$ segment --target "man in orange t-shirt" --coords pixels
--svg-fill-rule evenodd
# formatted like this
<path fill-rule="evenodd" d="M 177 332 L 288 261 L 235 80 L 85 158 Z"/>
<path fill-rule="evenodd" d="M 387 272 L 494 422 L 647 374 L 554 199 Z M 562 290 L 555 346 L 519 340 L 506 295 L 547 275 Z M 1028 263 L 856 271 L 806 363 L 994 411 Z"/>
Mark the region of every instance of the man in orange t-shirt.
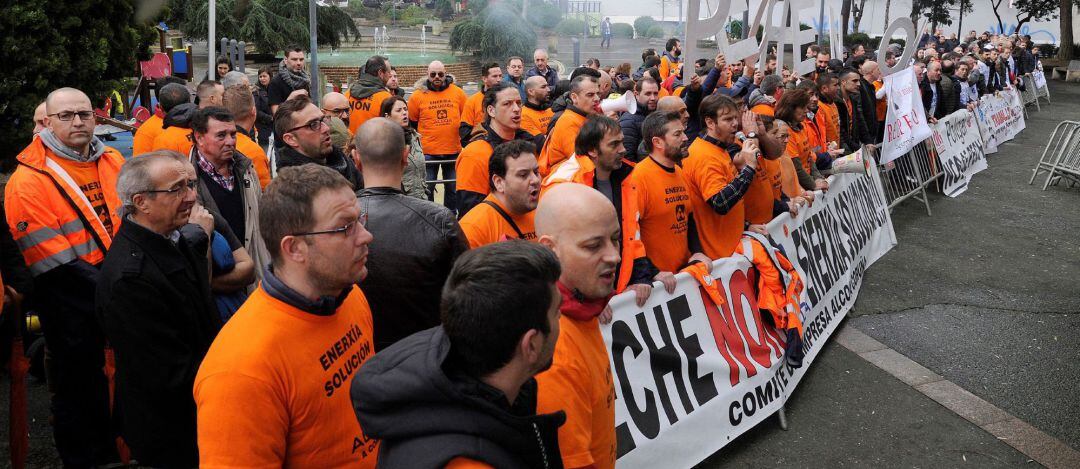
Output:
<path fill-rule="evenodd" d="M 548 97 L 550 88 L 546 80 L 542 77 L 531 77 L 525 81 L 525 91 L 526 97 L 521 114 L 521 129 L 534 135 L 547 135 L 549 124 L 554 114 L 548 103 Z"/>
<path fill-rule="evenodd" d="M 358 284 L 366 275 L 365 263 L 372 236 L 362 225 L 360 208 L 349 182 L 332 168 L 312 164 L 282 168 L 261 199 L 260 224 L 272 261 L 259 286 L 219 333 L 197 373 L 193 390 L 198 412 L 198 443 L 202 467 L 375 467 L 379 442 L 365 435 L 353 413 L 350 392 L 353 376 L 374 354 L 371 310 Z"/>
<path fill-rule="evenodd" d="M 599 192 L 582 184 L 562 183 L 549 190 L 537 211 L 537 226 L 541 244 L 554 250 L 562 267 L 557 289 L 562 295 L 559 339 L 551 368 L 537 377 L 539 384 L 538 412 L 566 411 L 567 421 L 559 430 L 559 445 L 564 468 L 614 469 L 617 456 L 615 430 L 615 394 L 609 356 L 600 329 L 600 321 L 610 322 L 610 317 L 602 318 L 604 309 L 614 292 L 614 285 L 620 259 L 620 225 L 614 206 Z"/>
<path fill-rule="evenodd" d="M 839 79 L 835 74 L 829 73 L 820 73 L 816 80 L 818 102 L 820 118 L 824 125 L 826 144 L 833 142 L 839 144 L 840 137 L 839 132 L 839 115 L 836 103 L 841 100 L 839 93 Z"/>
<path fill-rule="evenodd" d="M 545 178 L 554 167 L 574 154 L 575 139 L 582 125 L 590 114 L 600 112 L 599 105 L 600 101 L 598 80 L 587 75 L 580 75 L 571 82 L 569 95 L 571 103 L 565 110 L 552 129 L 539 157 L 540 175 Z"/>
<path fill-rule="evenodd" d="M 489 170 L 491 177 L 491 194 L 466 214 L 460 221 L 461 228 L 472 248 L 509 239 L 535 240 L 534 213 L 538 202 L 540 190 L 540 182 L 535 155 L 535 147 L 531 142 L 524 140 L 513 140 L 496 147 L 490 159 Z"/>
<path fill-rule="evenodd" d="M 178 105 L 190 102 L 191 98 L 191 91 L 185 86 L 178 83 L 171 83 L 162 87 L 157 93 L 160 115 L 156 113 L 144 122 L 136 132 L 133 138 L 133 155 L 136 156 L 154 150 L 155 139 L 164 131 L 164 117 L 167 113 Z"/>
<path fill-rule="evenodd" d="M 524 140 L 536 142 L 534 136 L 520 129 L 521 107 L 520 95 L 514 87 L 505 82 L 497 82 L 483 93 L 484 99 L 482 103 L 485 110 L 486 121 L 480 124 L 484 131 L 484 135 L 471 142 L 462 150 L 455 164 L 455 172 L 457 177 L 458 213 L 462 217 L 474 207 L 482 202 L 490 192 L 489 162 L 495 147 L 505 142 L 513 140 Z"/>
<path fill-rule="evenodd" d="M 446 74 L 445 65 L 439 61 L 432 61 L 428 68 L 428 78 L 423 79 L 408 101 L 409 119 L 411 124 L 420 133 L 421 143 L 427 161 L 445 161 L 441 164 L 431 164 L 426 166 L 426 180 L 436 180 L 441 169 L 443 179 L 455 179 L 454 161 L 461 150 L 459 131 L 462 112 L 466 99 L 464 91 L 453 83 L 453 77 Z M 444 204 L 453 211 L 457 210 L 455 183 L 445 183 Z M 434 200 L 435 183 L 428 184 L 429 200 Z"/>
<path fill-rule="evenodd" d="M 637 186 L 641 236 L 647 255 L 659 270 L 669 272 L 677 272 L 692 261 L 710 262 L 701 252 L 693 217 L 693 211 L 685 178 L 679 164 L 684 158 L 682 147 L 687 140 L 685 129 L 678 114 L 654 112 L 645 121 L 642 126 L 643 143 L 650 156 L 637 164 L 631 174 L 631 178 Z"/>
<path fill-rule="evenodd" d="M 562 269 L 552 250 L 534 243 L 514 240 L 470 250 L 460 256 L 448 276 L 442 299 L 442 325 L 413 334 L 375 356 L 356 375 L 352 389 L 357 417 L 367 434 L 380 440 L 379 466 L 389 468 L 449 468 L 453 469 L 551 467 L 559 460 L 558 428 L 566 419 L 558 409 L 549 414 L 537 414 L 537 381 L 533 376 L 550 368 L 560 333 L 560 296 L 556 284 Z"/>
<path fill-rule="evenodd" d="M 461 122 L 459 128 L 459 133 L 463 147 L 467 145 L 471 139 L 472 133 L 475 127 L 483 123 L 486 119 L 486 113 L 483 104 L 485 92 L 497 83 L 501 82 L 503 77 L 502 70 L 498 63 L 492 62 L 482 66 L 483 75 L 479 91 L 468 98 L 465 102 L 462 112 Z"/>
<path fill-rule="evenodd" d="M 345 95 L 348 100 L 350 109 L 349 114 L 348 127 L 350 135 L 354 135 L 359 127 L 369 119 L 380 116 L 381 108 L 384 101 L 392 95 L 387 89 L 387 84 L 391 78 L 392 72 L 391 64 L 386 57 L 375 55 L 367 60 L 361 74 L 355 82 L 351 83 Z"/>
<path fill-rule="evenodd" d="M 264 189 L 269 183 L 271 178 L 268 159 L 263 149 L 255 140 L 255 123 L 257 115 L 254 99 L 249 87 L 245 86 L 233 86 L 226 90 L 223 96 L 223 105 L 232 115 L 237 129 L 235 150 L 250 159 L 259 181 L 260 189 Z"/>

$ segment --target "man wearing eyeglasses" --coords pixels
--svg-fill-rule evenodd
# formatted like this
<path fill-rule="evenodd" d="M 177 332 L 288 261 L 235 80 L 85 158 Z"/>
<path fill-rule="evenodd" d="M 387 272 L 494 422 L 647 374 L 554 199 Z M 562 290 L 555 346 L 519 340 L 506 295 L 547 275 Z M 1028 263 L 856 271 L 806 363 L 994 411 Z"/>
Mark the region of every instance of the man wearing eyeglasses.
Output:
<path fill-rule="evenodd" d="M 428 77 L 419 82 L 416 91 L 409 97 L 408 106 L 410 123 L 419 132 L 426 161 L 445 162 L 438 164 L 428 164 L 426 177 L 429 181 L 438 180 L 440 167 L 442 171 L 441 179 L 451 181 L 445 183 L 444 205 L 452 211 L 456 212 L 457 206 L 454 162 L 462 148 L 459 136 L 459 130 L 466 98 L 464 91 L 454 83 L 453 76 L 448 75 L 444 64 L 439 61 L 432 61 L 428 68 Z M 428 185 L 429 200 L 433 200 L 436 185 L 432 183 Z"/>
<path fill-rule="evenodd" d="M 273 167 L 278 171 L 285 167 L 298 166 L 309 163 L 313 163 L 333 169 L 343 176 L 357 191 L 363 187 L 363 179 L 351 158 L 346 157 L 341 148 L 334 147 L 330 134 L 329 119 L 305 94 L 288 100 L 279 106 L 274 119 L 274 133 L 279 142 Z"/>
<path fill-rule="evenodd" d="M 273 261 L 264 275 L 264 280 L 218 334 L 198 372 L 193 390 L 198 412 L 199 464 L 210 467 L 344 467 L 375 468 L 379 443 L 365 435 L 354 414 L 350 394 L 351 379 L 374 354 L 371 310 L 363 293 L 356 284 L 367 276 L 368 248 L 374 237 L 365 229 L 362 212 L 350 183 L 335 171 L 318 165 L 283 168 L 264 193 L 260 213 L 260 229 Z"/>
<path fill-rule="evenodd" d="M 96 310 L 104 332 L 115 352 L 117 366 L 115 407 L 124 440 L 141 465 L 160 467 L 196 467 L 198 463 L 195 403 L 191 391 L 198 368 L 221 326 L 218 310 L 211 297 L 207 254 L 215 220 L 207 209 L 197 203 L 195 170 L 180 154 L 169 151 L 152 152 L 126 162 L 120 172 L 116 188 L 123 205 L 124 216 L 110 250 L 102 264 L 97 290 Z"/>
<path fill-rule="evenodd" d="M 322 99 L 321 107 L 323 114 L 329 118 L 328 124 L 330 128 L 332 144 L 336 147 L 345 150 L 353 133 L 349 129 L 350 110 L 347 97 L 343 94 L 335 92 L 331 92 L 324 95 Z"/>
<path fill-rule="evenodd" d="M 117 177 L 124 160 L 121 155 L 94 136 L 95 120 L 89 98 L 76 88 L 61 88 L 50 93 L 46 100 L 45 127 L 17 157 L 19 164 L 5 188 L 5 215 L 12 234 L 34 278 L 43 329 L 51 354 L 53 428 L 57 449 L 65 466 L 83 467 L 119 462 L 114 442 L 115 434 L 110 425 L 108 384 L 103 369 L 105 362 L 104 337 L 93 310 L 98 269 L 112 243 L 114 230 L 121 223 L 116 214 L 120 204 L 116 189 Z"/>

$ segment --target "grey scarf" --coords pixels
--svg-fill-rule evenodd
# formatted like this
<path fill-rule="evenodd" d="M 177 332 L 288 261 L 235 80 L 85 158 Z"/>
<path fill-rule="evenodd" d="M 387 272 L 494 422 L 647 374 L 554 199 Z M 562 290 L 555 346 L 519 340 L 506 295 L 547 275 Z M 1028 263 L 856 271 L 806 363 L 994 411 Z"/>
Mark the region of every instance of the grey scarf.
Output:
<path fill-rule="evenodd" d="M 105 146 L 97 136 L 92 137 L 87 155 L 82 155 L 77 151 L 63 144 L 50 129 L 45 129 L 38 134 L 41 139 L 43 144 L 53 151 L 57 155 L 74 161 L 83 162 L 94 162 L 98 160 L 104 152 Z"/>
<path fill-rule="evenodd" d="M 294 90 L 299 89 L 309 89 L 310 78 L 306 71 L 302 70 L 298 72 L 293 72 L 286 64 L 285 60 L 282 60 L 279 66 L 278 76 Z"/>

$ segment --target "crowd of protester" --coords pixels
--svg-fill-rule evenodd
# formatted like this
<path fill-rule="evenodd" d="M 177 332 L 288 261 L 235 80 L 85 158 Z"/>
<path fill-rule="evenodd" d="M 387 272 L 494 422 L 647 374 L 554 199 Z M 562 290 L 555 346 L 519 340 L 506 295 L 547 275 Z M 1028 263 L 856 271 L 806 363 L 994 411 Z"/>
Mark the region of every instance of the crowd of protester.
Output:
<path fill-rule="evenodd" d="M 35 113 L 36 130 L 5 187 L 1 264 L 10 295 L 23 296 L 39 312 L 50 356 L 49 373 L 55 443 L 65 466 L 90 467 L 132 460 L 149 467 L 238 466 L 339 467 L 613 467 L 616 453 L 613 380 L 599 325 L 612 319 L 607 301 L 626 290 L 643 306 L 656 282 L 671 293 L 677 271 L 732 255 L 744 230 L 760 232 L 773 217 L 796 213 L 825 189 L 833 160 L 882 140 L 887 109 L 878 57 L 859 44 L 839 58 L 814 45 L 805 50 L 814 72 L 799 77 L 773 56 L 729 62 L 724 55 L 684 65 L 680 40 L 671 38 L 660 53 L 647 48 L 637 69 L 627 62 L 604 70 L 595 58 L 561 79 L 544 50 L 535 51 L 531 69 L 520 56 L 481 65 L 481 91 L 469 98 L 443 64 L 433 61 L 407 98 L 387 57 L 371 56 L 344 93 L 329 93 L 313 104 L 303 48 L 289 46 L 279 67 L 259 69 L 255 83 L 225 60 L 193 91 L 174 77 L 157 83 L 158 111 L 134 133 L 134 157 L 127 160 L 94 136 L 95 120 L 89 97 L 72 87 L 52 91 Z M 1023 86 L 1022 76 L 1040 67 L 1031 38 L 970 34 L 962 41 L 937 32 L 918 41 L 914 64 L 927 118 L 939 119 L 1001 89 Z M 635 110 L 605 112 L 600 102 L 631 92 Z M 903 51 L 893 44 L 880 60 L 893 67 Z"/>

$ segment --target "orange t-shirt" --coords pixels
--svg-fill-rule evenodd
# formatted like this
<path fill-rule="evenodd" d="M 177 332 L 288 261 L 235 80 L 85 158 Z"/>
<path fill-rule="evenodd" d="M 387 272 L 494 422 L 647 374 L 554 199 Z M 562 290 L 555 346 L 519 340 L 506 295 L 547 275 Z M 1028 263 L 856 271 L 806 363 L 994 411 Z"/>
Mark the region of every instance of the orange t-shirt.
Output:
<path fill-rule="evenodd" d="M 734 180 L 738 173 L 727 150 L 719 147 L 699 137 L 689 146 L 689 155 L 683 162 L 683 172 L 689 192 L 699 238 L 705 255 L 712 259 L 731 256 L 743 234 L 745 216 L 745 204 L 740 200 L 725 214 L 718 213 L 708 203 L 708 199 L 714 196 Z"/>
<path fill-rule="evenodd" d="M 799 183 L 797 173 L 793 161 L 789 155 L 785 153 L 778 161 L 780 166 L 781 184 L 782 192 L 790 198 L 793 198 L 802 195 L 803 190 Z"/>
<path fill-rule="evenodd" d="M 781 187 L 781 169 L 778 161 L 768 159 L 763 156 L 758 156 L 758 167 L 754 177 L 743 199 L 745 203 L 745 219 L 752 224 L 765 224 L 773 219 L 774 201 L 780 199 Z"/>
<path fill-rule="evenodd" d="M 270 182 L 271 178 L 268 159 L 262 147 L 245 134 L 238 132 L 236 136 L 236 150 L 251 160 L 255 171 L 259 179 L 260 186 L 264 189 Z"/>
<path fill-rule="evenodd" d="M 483 462 L 464 457 L 456 457 L 448 462 L 444 469 L 494 469 L 494 467 Z"/>
<path fill-rule="evenodd" d="M 198 441 L 201 467 L 344 467 L 375 468 L 379 442 L 364 435 L 353 410 L 350 389 L 353 375 L 374 353 L 371 309 L 361 290 L 355 285 L 335 313 L 323 316 L 305 312 L 272 297 L 260 285 L 221 330 L 204 359 L 196 377 L 194 392 L 198 415 Z"/>
<path fill-rule="evenodd" d="M 392 95 L 387 91 L 382 90 L 367 97 L 360 99 L 354 99 L 348 91 L 345 94 L 348 99 L 350 108 L 349 115 L 349 131 L 350 135 L 354 135 L 361 124 L 370 119 L 376 117 L 381 117 L 380 112 L 383 102 Z"/>
<path fill-rule="evenodd" d="M 460 220 L 459 224 L 469 243 L 471 249 L 509 239 L 522 239 L 533 241 L 537 239 L 534 226 L 535 210 L 521 215 L 516 215 L 512 213 L 496 199 L 494 195 L 490 195 L 473 208 Z M 521 232 L 521 237 L 514 229 L 506 219 L 487 203 L 489 201 L 497 205 L 507 213 Z"/>
<path fill-rule="evenodd" d="M 170 150 L 175 151 L 185 156 L 189 156 L 193 145 L 192 134 L 192 129 L 173 126 L 166 128 L 155 138 L 152 150 Z"/>
<path fill-rule="evenodd" d="M 585 123 L 587 116 L 581 114 L 568 107 L 555 124 L 538 160 L 539 169 L 541 177 L 546 177 L 554 167 L 575 153 L 575 141 L 580 129 Z"/>
<path fill-rule="evenodd" d="M 825 137 L 825 142 L 839 142 L 839 114 L 835 103 L 829 103 L 819 102 L 819 114 L 821 114 L 821 119 L 824 123 Z"/>
<path fill-rule="evenodd" d="M 142 123 L 136 131 L 133 137 L 133 155 L 135 156 L 152 151 L 156 137 L 163 131 L 163 119 L 157 115 L 153 115 Z"/>
<path fill-rule="evenodd" d="M 462 118 L 462 112 L 466 99 L 464 91 L 456 85 L 451 84 L 448 88 L 437 92 L 421 89 L 414 92 L 409 99 L 408 104 L 409 120 L 418 122 L 417 129 L 421 137 L 421 145 L 427 155 L 447 155 L 456 154 L 461 151 L 459 128 Z"/>
<path fill-rule="evenodd" d="M 766 104 L 758 104 L 751 108 L 751 112 L 760 115 L 773 117 L 775 111 L 773 105 Z"/>
<path fill-rule="evenodd" d="M 490 143 L 482 138 L 468 144 L 460 153 L 455 164 L 456 176 L 456 189 L 468 191 L 486 195 L 490 192 L 489 164 L 493 149 Z"/>
<path fill-rule="evenodd" d="M 102 190 L 97 162 L 79 162 L 61 157 L 50 158 L 60 165 L 71 177 L 91 204 L 97 216 L 102 222 L 109 233 L 116 233 L 112 222 L 105 196 Z"/>
<path fill-rule="evenodd" d="M 689 193 L 682 169 L 677 166 L 671 169 L 665 168 L 650 157 L 643 160 L 636 165 L 630 176 L 637 186 L 641 238 L 648 256 L 661 271 L 676 272 L 689 260 L 690 255 L 688 241 L 688 220 L 692 210 Z"/>
<path fill-rule="evenodd" d="M 484 112 L 482 104 L 484 93 L 485 92 L 481 91 L 468 97 L 464 105 L 462 112 L 461 122 L 471 127 L 474 127 L 484 121 Z"/>
<path fill-rule="evenodd" d="M 561 410 L 566 411 L 567 421 L 558 430 L 559 445 L 564 467 L 569 468 L 592 466 L 598 469 L 611 469 L 615 467 L 616 454 L 614 390 L 609 356 L 596 318 L 586 321 L 579 321 L 562 314 L 560 318 L 560 335 L 555 349 L 552 367 L 537 376 L 538 386 L 537 414 L 549 413 Z"/>
<path fill-rule="evenodd" d="M 549 108 L 541 110 L 534 109 L 524 104 L 521 111 L 521 122 L 520 120 L 521 129 L 533 135 L 546 135 L 550 121 L 555 113 Z"/>
<path fill-rule="evenodd" d="M 886 120 L 887 108 L 887 99 L 885 98 L 877 99 L 875 95 L 876 107 L 876 117 L 879 122 Z M 883 81 L 876 81 L 872 84 L 874 88 L 875 93 L 880 90 L 883 86 Z"/>

